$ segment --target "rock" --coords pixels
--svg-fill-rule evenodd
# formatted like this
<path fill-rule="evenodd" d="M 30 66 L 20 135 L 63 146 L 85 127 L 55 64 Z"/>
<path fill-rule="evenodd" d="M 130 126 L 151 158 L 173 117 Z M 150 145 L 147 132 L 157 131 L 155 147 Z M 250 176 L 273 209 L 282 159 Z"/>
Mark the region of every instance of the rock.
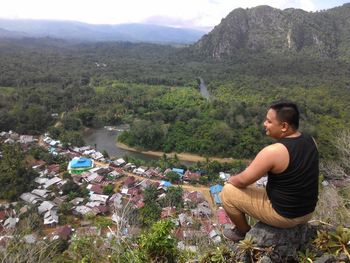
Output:
<path fill-rule="evenodd" d="M 336 258 L 332 255 L 324 255 L 322 256 L 313 262 L 316 263 L 333 263 L 337 262 Z"/>
<path fill-rule="evenodd" d="M 247 233 L 246 238 L 253 238 L 256 246 L 261 248 L 265 248 L 274 247 L 273 251 L 273 255 L 271 255 L 272 262 L 283 262 L 295 259 L 298 251 L 313 237 L 315 233 L 315 229 L 311 225 L 307 224 L 302 224 L 297 226 L 293 228 L 285 229 L 278 228 L 267 225 L 261 222 L 259 222 Z"/>
<path fill-rule="evenodd" d="M 259 261 L 259 263 L 271 263 L 274 261 L 272 261 L 270 257 L 269 259 L 269 257 L 265 255 L 265 256 L 262 257 Z"/>

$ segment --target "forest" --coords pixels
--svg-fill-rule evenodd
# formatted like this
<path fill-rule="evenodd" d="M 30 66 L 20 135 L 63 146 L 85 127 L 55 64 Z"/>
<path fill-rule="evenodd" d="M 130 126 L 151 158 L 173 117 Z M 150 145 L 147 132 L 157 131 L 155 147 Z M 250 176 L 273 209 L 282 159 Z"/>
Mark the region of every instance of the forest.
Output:
<path fill-rule="evenodd" d="M 83 145 L 81 132 L 84 127 L 100 127 L 105 125 L 130 124 L 130 130 L 123 133 L 118 139 L 122 142 L 138 148 L 168 152 L 187 152 L 210 156 L 231 157 L 241 159 L 253 157 L 261 147 L 270 142 L 264 134 L 262 125 L 268 105 L 279 100 L 292 100 L 298 104 L 302 113 L 301 129 L 312 134 L 318 142 L 322 159 L 336 159 L 338 154 L 331 139 L 340 131 L 349 127 L 350 114 L 349 103 L 350 96 L 348 75 L 350 71 L 350 66 L 340 59 L 315 57 L 305 54 L 279 54 L 238 52 L 235 56 L 219 61 L 201 56 L 192 47 L 177 47 L 164 45 L 121 43 L 76 43 L 47 38 L 43 39 L 0 40 L 0 130 L 13 130 L 23 134 L 40 134 L 47 131 L 68 145 Z M 200 76 L 207 84 L 212 97 L 209 101 L 203 98 L 198 90 Z M 62 126 L 53 126 L 59 120 Z"/>

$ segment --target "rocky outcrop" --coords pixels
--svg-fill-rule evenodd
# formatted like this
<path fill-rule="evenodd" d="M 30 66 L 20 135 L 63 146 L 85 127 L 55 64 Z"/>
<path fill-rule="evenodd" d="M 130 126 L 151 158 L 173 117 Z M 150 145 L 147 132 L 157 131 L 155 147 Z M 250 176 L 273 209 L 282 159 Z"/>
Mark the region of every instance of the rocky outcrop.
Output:
<path fill-rule="evenodd" d="M 297 252 L 303 249 L 303 248 L 309 241 L 315 237 L 316 231 L 315 227 L 309 224 L 302 224 L 290 229 L 282 229 L 273 227 L 260 222 L 259 222 L 246 234 L 246 239 L 252 239 L 254 242 L 254 246 L 264 251 L 270 251 L 270 253 L 266 253 L 263 257 L 265 262 L 295 262 L 297 256 Z"/>

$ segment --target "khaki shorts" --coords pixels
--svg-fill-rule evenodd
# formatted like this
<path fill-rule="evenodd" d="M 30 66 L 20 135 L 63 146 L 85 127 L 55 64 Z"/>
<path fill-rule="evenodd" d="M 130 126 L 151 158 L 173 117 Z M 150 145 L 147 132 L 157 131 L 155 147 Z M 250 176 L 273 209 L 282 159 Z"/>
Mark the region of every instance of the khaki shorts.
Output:
<path fill-rule="evenodd" d="M 220 194 L 223 206 L 226 212 L 230 218 L 233 216 L 240 214 L 247 214 L 262 222 L 275 227 L 284 228 L 290 228 L 300 224 L 308 222 L 312 217 L 312 213 L 306 215 L 301 217 L 295 218 L 286 218 L 278 214 L 274 209 L 267 195 L 265 188 L 259 188 L 251 186 L 244 188 L 237 188 L 231 184 L 227 183 Z"/>

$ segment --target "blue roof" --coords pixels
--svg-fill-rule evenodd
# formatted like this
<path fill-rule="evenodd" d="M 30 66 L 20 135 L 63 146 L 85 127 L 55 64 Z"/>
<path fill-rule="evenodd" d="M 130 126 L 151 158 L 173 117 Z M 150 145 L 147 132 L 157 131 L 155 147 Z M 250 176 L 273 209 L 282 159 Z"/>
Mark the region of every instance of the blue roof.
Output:
<path fill-rule="evenodd" d="M 185 174 L 184 173 L 184 169 L 174 168 L 172 168 L 172 171 L 177 173 L 181 175 Z"/>
<path fill-rule="evenodd" d="M 75 159 L 71 160 L 70 165 L 71 168 L 87 168 L 92 166 L 92 160 L 89 158 L 79 157 L 81 158 L 73 158 Z"/>
<path fill-rule="evenodd" d="M 222 191 L 223 187 L 222 185 L 215 185 L 210 187 L 210 191 L 212 194 L 219 193 Z"/>
<path fill-rule="evenodd" d="M 165 187 L 169 187 L 173 185 L 168 181 L 161 181 L 160 184 Z"/>
<path fill-rule="evenodd" d="M 222 203 L 220 197 L 218 193 L 217 193 L 212 196 L 214 196 L 214 200 L 216 204 L 221 204 Z"/>

